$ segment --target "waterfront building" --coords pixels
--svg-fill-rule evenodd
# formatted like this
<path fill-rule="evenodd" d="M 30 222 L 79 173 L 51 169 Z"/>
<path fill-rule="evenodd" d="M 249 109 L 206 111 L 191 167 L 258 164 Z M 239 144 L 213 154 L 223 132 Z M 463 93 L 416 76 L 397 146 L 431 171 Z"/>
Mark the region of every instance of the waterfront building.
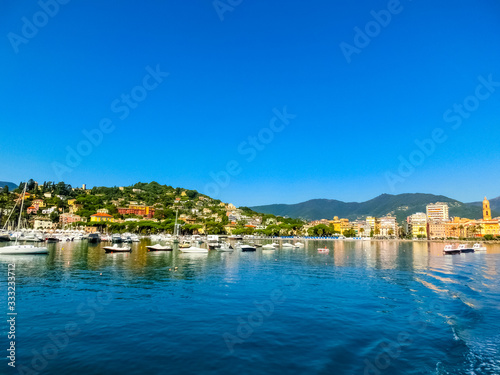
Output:
<path fill-rule="evenodd" d="M 397 232 L 398 227 L 397 225 L 396 218 L 392 216 L 388 215 L 389 216 L 382 217 L 378 220 L 379 222 L 379 235 L 382 236 L 388 237 L 393 236 L 397 236 Z"/>
<path fill-rule="evenodd" d="M 380 223 L 378 219 L 376 217 L 368 216 L 366 219 L 367 224 L 370 226 L 370 231 L 373 231 L 373 234 L 376 235 L 380 234 Z"/>
<path fill-rule="evenodd" d="M 412 237 L 416 238 L 420 236 L 421 237 L 422 236 L 427 237 L 427 215 L 424 213 L 420 212 L 412 215 L 407 218 Z"/>
<path fill-rule="evenodd" d="M 443 222 L 439 221 L 430 221 L 429 220 L 427 229 L 428 231 L 428 237 L 431 239 L 453 237 L 455 237 L 448 234 L 447 229 L 449 227 L 448 223 Z"/>
<path fill-rule="evenodd" d="M 91 222 L 114 222 L 113 216 L 105 213 L 97 213 L 93 215 L 91 215 Z"/>
<path fill-rule="evenodd" d="M 437 202 L 436 203 L 430 204 L 426 206 L 426 210 L 427 218 L 429 221 L 440 222 L 444 222 L 449 221 L 449 208 L 447 203 Z"/>
<path fill-rule="evenodd" d="M 54 227 L 54 225 L 51 220 L 44 218 L 36 218 L 34 221 L 34 229 L 37 230 L 46 230 L 53 229 Z"/>

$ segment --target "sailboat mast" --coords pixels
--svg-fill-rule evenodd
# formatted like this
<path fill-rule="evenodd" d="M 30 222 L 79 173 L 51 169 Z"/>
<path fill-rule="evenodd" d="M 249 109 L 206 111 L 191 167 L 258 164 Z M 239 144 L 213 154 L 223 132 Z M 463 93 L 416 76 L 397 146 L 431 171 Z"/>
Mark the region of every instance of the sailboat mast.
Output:
<path fill-rule="evenodd" d="M 22 194 L 22 199 L 20 209 L 20 213 L 18 221 L 17 230 L 18 231 L 20 230 L 21 219 L 22 215 L 23 209 L 24 200 L 27 187 L 27 183 L 26 181 Z M 16 239 L 15 244 L 17 245 L 19 234 L 18 232 L 18 235 L 17 234 Z"/>

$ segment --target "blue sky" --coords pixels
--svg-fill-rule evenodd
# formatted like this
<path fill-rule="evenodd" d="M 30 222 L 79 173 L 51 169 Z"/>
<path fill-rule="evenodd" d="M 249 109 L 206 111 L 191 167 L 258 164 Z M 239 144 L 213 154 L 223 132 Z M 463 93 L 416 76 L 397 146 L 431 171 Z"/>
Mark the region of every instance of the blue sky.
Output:
<path fill-rule="evenodd" d="M 54 9 L 53 0 L 46 1 L 53 16 L 44 16 L 41 4 L 7 0 L 0 3 L 0 52 L 2 59 L 0 102 L 0 180 L 62 180 L 73 185 L 118 186 L 151 181 L 194 189 L 240 205 L 298 202 L 313 198 L 328 198 L 359 202 L 384 193 L 422 192 L 443 194 L 466 202 L 500 195 L 498 139 L 500 135 L 500 83 L 500 13 L 500 3 L 494 0 L 433 2 L 425 0 L 335 2 L 329 1 L 219 1 L 217 12 L 212 1 L 67 1 Z M 83 133 L 99 131 L 100 122 L 109 120 L 107 131 L 91 145 Z M 423 154 L 415 142 L 431 138 L 436 129 L 442 136 Z M 357 49 L 347 59 L 340 45 Z M 284 123 L 274 117 L 285 110 L 289 114 Z M 466 105 L 469 110 L 460 115 L 455 104 Z M 355 41 L 356 30 L 371 34 Z M 415 164 L 408 171 L 400 166 L 404 161 Z M 157 70 L 157 80 L 146 76 Z M 78 156 L 76 160 L 67 158 L 74 151 Z M 121 96 L 135 94 L 127 101 Z M 481 83 L 490 80 L 489 88 Z"/>

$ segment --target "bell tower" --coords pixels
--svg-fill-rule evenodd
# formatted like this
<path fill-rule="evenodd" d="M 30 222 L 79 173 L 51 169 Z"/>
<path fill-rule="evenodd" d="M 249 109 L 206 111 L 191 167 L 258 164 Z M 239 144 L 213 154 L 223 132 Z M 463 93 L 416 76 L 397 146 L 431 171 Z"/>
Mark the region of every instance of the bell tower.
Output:
<path fill-rule="evenodd" d="M 490 204 L 486 197 L 485 197 L 483 201 L 483 220 L 488 221 L 486 220 L 491 220 L 491 215 Z"/>

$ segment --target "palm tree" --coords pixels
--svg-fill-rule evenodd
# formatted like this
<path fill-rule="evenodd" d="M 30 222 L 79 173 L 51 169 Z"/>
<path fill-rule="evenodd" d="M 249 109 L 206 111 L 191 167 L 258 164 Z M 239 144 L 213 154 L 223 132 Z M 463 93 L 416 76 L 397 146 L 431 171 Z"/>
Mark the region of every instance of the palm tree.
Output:
<path fill-rule="evenodd" d="M 459 227 L 460 231 L 459 237 L 464 237 L 463 234 L 464 225 L 460 225 Z"/>

